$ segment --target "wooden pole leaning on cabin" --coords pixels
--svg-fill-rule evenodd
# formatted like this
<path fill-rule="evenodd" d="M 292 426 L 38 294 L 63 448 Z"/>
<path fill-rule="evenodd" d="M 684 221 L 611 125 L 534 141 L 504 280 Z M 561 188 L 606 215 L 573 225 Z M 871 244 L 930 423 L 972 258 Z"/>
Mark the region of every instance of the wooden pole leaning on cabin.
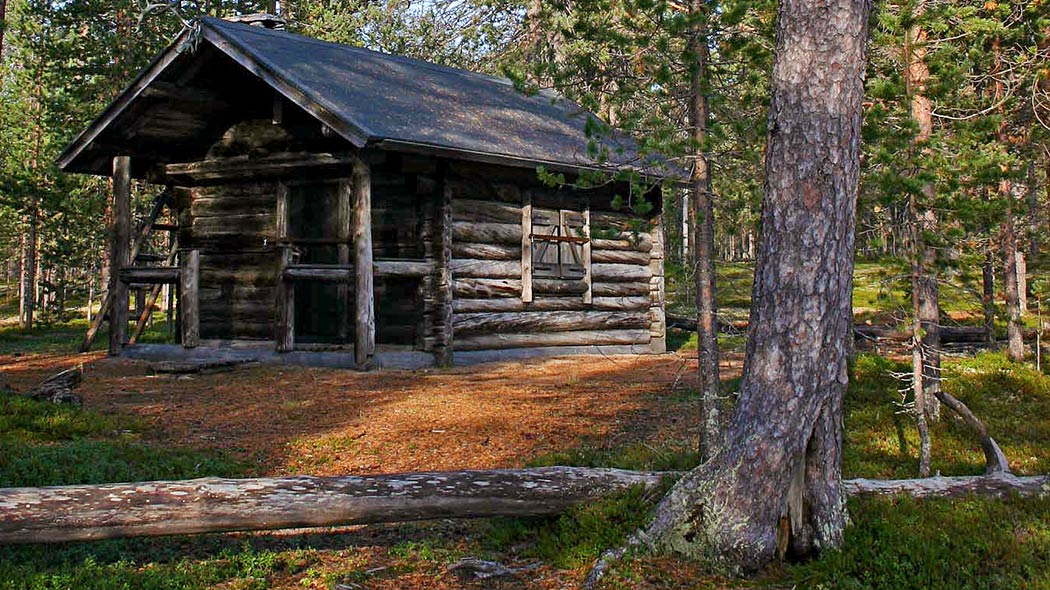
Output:
<path fill-rule="evenodd" d="M 199 286 L 200 251 L 196 249 L 187 249 L 180 252 L 180 315 L 181 343 L 184 348 L 194 348 L 198 346 L 200 341 Z"/>
<path fill-rule="evenodd" d="M 372 367 L 375 350 L 375 317 L 373 263 L 371 216 L 371 172 L 369 167 L 364 161 L 358 160 L 353 163 L 352 170 L 353 207 L 352 222 L 353 253 L 355 272 L 355 314 L 354 318 L 355 338 L 355 362 L 360 369 L 368 369 Z"/>
<path fill-rule="evenodd" d="M 111 237 L 109 288 L 114 297 L 109 311 L 110 323 L 110 335 L 108 352 L 110 356 L 120 356 L 127 334 L 129 306 L 128 286 L 120 278 L 121 270 L 130 265 L 131 261 L 131 200 L 130 160 L 129 156 L 118 156 L 113 159 Z"/>

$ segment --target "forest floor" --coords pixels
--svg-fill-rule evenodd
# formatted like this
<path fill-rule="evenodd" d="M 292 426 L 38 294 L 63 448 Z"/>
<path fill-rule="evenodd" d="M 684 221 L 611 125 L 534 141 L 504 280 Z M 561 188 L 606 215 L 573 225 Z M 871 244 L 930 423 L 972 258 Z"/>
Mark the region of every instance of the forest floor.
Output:
<path fill-rule="evenodd" d="M 141 363 L 65 353 L 0 354 L 0 365 L 10 390 L 22 391 L 59 369 L 85 363 L 84 410 L 60 408 L 0 393 L 0 486 L 300 473 L 321 475 L 564 464 L 603 465 L 640 469 L 681 469 L 694 465 L 695 360 L 689 355 L 556 359 L 415 372 L 383 371 L 367 374 L 325 369 L 257 366 L 194 376 L 156 375 Z M 87 543 L 0 549 L 0 588 L 316 588 L 320 589 L 451 588 L 573 588 L 601 548 L 614 544 L 645 518 L 646 499 L 628 494 L 551 519 L 502 519 Z M 668 558 L 637 558 L 614 572 L 605 588 L 967 588 L 1050 588 L 1050 501 L 998 502 L 965 500 L 948 502 L 852 501 L 848 548 L 809 564 L 777 564 L 753 579 L 733 580 L 711 575 L 702 565 Z M 1028 366 L 1013 366 L 996 353 L 950 361 L 945 383 L 987 421 L 1018 474 L 1050 473 L 1050 378 Z M 906 367 L 873 355 L 859 356 L 846 408 L 845 476 L 908 477 L 915 471 L 915 430 L 899 415 L 896 371 Z M 946 474 L 980 473 L 983 457 L 963 426 L 948 417 L 934 427 L 934 468 Z M 526 569 L 511 578 L 482 581 L 461 578 L 449 566 L 467 555 Z M 724 363 L 727 389 L 734 388 L 740 361 L 738 353 Z"/>
<path fill-rule="evenodd" d="M 582 357 L 493 364 L 448 370 L 356 372 L 293 367 L 243 366 L 227 372 L 177 376 L 153 373 L 146 364 L 104 358 L 103 353 L 74 354 L 83 321 L 43 328 L 31 336 L 0 324 L 0 390 L 23 392 L 43 378 L 69 366 L 84 364 L 83 409 L 63 408 L 0 392 L 0 487 L 220 476 L 359 474 L 422 470 L 564 465 L 610 466 L 637 469 L 686 469 L 695 464 L 696 363 L 687 334 L 671 338 L 679 352 L 657 357 Z M 81 543 L 28 547 L 0 547 L 0 589 L 164 588 L 471 589 L 574 588 L 601 549 L 615 545 L 645 519 L 649 499 L 632 492 L 549 519 L 498 519 Z M 950 501 L 851 500 L 846 548 L 805 564 L 780 563 L 745 581 L 717 576 L 698 563 L 660 557 L 634 558 L 612 572 L 604 588 L 874 588 L 1050 588 L 1050 501 L 992 501 L 967 499 Z M 983 418 L 1018 474 L 1050 473 L 1050 378 L 1031 364 L 1015 365 L 996 352 L 947 358 L 944 385 Z M 897 478 L 915 476 L 917 438 L 894 374 L 909 368 L 896 360 L 865 354 L 857 358 L 845 407 L 844 476 Z M 947 415 L 933 426 L 933 469 L 947 475 L 981 473 L 984 458 L 964 426 Z M 860 266 L 856 301 L 872 301 L 870 317 L 892 322 L 903 296 L 881 268 Z M 523 571 L 507 578 L 474 581 L 449 568 L 466 555 L 494 560 Z M 748 267 L 723 266 L 723 311 L 739 316 L 747 302 Z M 723 376 L 728 394 L 738 385 L 742 337 L 726 336 Z M 973 301 L 962 300 L 950 313 L 966 314 Z"/>

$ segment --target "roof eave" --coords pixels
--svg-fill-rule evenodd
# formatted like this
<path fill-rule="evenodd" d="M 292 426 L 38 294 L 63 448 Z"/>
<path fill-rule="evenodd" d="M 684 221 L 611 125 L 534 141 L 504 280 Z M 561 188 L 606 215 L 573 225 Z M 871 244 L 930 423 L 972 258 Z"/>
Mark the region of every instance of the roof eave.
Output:
<path fill-rule="evenodd" d="M 538 159 L 437 145 L 395 139 L 385 138 L 371 141 L 368 146 L 383 150 L 407 152 L 459 159 L 482 163 L 502 165 L 513 167 L 534 169 L 541 166 L 553 172 L 577 173 L 586 171 L 613 174 L 626 168 L 635 171 L 644 178 L 657 181 L 676 181 L 674 175 L 668 175 L 632 166 L 602 166 L 598 164 L 575 163 Z"/>
<path fill-rule="evenodd" d="M 56 159 L 57 166 L 64 171 L 68 170 L 76 159 L 139 95 L 183 53 L 191 31 L 187 29 L 181 32 L 170 45 L 155 58 L 103 111 L 92 123 L 75 137 Z"/>

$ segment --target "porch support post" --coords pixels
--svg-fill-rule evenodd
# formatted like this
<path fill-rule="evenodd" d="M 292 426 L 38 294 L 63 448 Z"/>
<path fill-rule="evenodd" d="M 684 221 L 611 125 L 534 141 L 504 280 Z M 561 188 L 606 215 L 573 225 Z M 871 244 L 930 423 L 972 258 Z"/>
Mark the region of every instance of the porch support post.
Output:
<path fill-rule="evenodd" d="M 452 236 L 452 221 L 451 190 L 446 181 L 447 170 L 443 166 L 440 170 L 441 176 L 435 216 L 435 229 L 436 265 L 434 282 L 436 315 L 434 329 L 435 340 L 433 350 L 435 362 L 438 366 L 447 367 L 453 365 L 453 284 L 451 266 Z"/>
<path fill-rule="evenodd" d="M 354 188 L 353 182 L 343 180 L 339 182 L 337 201 L 337 238 L 339 242 L 337 246 L 337 264 L 344 267 L 350 265 L 350 246 Z M 337 287 L 337 294 L 339 302 L 338 313 L 339 313 L 337 331 L 339 342 L 343 343 L 348 341 L 350 329 L 351 306 L 350 297 L 350 285 L 346 283 L 340 283 Z"/>
<path fill-rule="evenodd" d="M 130 184 L 130 158 L 126 156 L 116 156 L 113 160 L 111 223 L 111 237 L 109 287 L 114 296 L 112 305 L 109 310 L 110 324 L 109 356 L 120 356 L 127 336 L 129 305 L 129 293 L 127 284 L 120 280 L 121 271 L 130 264 L 131 235 Z"/>
<path fill-rule="evenodd" d="M 184 348 L 196 348 L 200 343 L 199 317 L 199 281 L 200 251 L 195 248 L 181 251 L 180 262 L 180 327 L 182 336 L 181 343 Z"/>
<path fill-rule="evenodd" d="M 368 369 L 372 367 L 375 350 L 375 319 L 372 238 L 371 223 L 371 174 L 369 166 L 363 161 L 358 160 L 353 163 L 352 185 L 353 197 L 352 226 L 353 252 L 355 275 L 355 362 L 360 369 Z"/>
<path fill-rule="evenodd" d="M 279 259 L 277 277 L 275 321 L 276 352 L 288 352 L 294 350 L 295 300 L 295 284 L 284 277 L 285 270 L 294 263 L 294 248 L 290 245 L 283 245 L 278 247 L 278 253 Z"/>

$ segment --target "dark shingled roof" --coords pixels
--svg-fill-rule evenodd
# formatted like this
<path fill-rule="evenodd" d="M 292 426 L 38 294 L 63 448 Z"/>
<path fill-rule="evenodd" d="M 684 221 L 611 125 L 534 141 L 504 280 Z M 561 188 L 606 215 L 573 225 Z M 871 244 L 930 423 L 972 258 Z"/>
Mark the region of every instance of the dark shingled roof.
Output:
<path fill-rule="evenodd" d="M 200 19 L 200 42 L 213 45 L 357 146 L 432 151 L 455 157 L 524 166 L 546 165 L 563 169 L 594 168 L 597 164 L 588 154 L 587 120 L 595 117 L 574 103 L 546 90 L 530 96 L 518 91 L 509 80 L 288 33 L 209 17 Z M 164 56 L 185 51 L 189 36 L 186 32 L 68 148 L 58 162 L 66 170 L 93 171 L 92 165 L 77 161 L 82 152 L 91 152 L 97 163 L 104 154 L 90 144 L 110 130 L 106 129 L 177 56 Z M 641 166 L 635 143 L 620 133 L 604 138 L 611 164 Z"/>

